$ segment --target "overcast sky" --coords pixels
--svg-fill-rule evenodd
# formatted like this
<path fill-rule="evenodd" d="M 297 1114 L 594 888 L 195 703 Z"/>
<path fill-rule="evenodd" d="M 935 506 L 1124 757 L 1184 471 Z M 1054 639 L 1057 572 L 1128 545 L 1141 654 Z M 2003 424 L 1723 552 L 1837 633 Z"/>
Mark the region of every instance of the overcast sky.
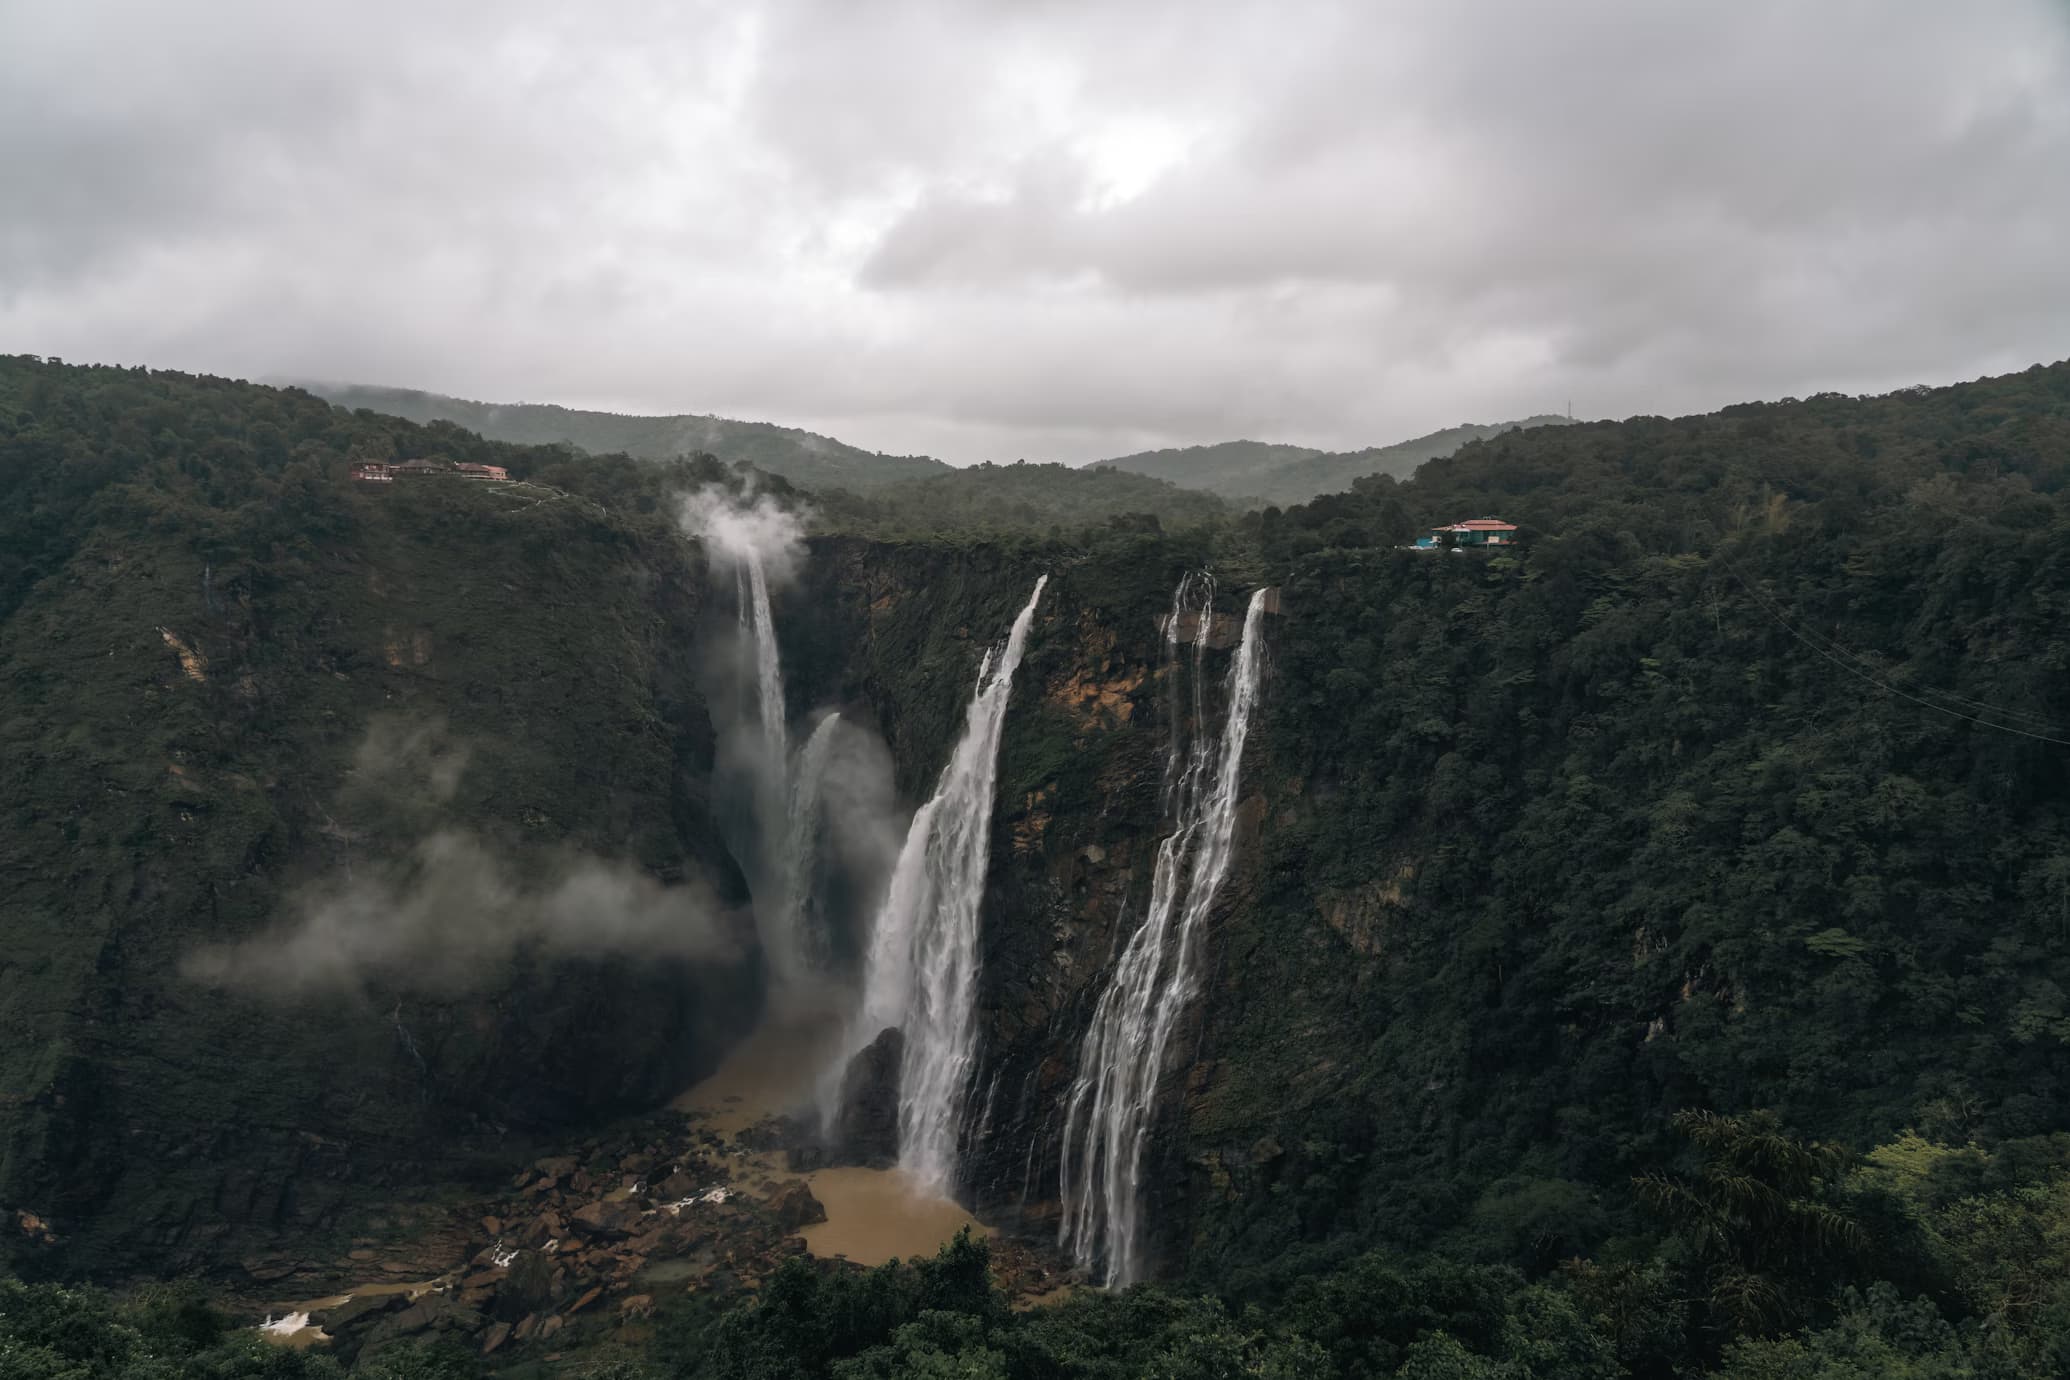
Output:
<path fill-rule="evenodd" d="M 2070 355 L 2070 5 L 2063 0 L 1730 0 L 1714 3 L 1025 0 L 931 4 L 883 0 L 481 2 L 0 0 L 0 350 L 228 373 L 381 382 L 476 397 L 773 420 L 948 460 L 1067 459 L 1243 436 L 1344 448 L 1567 406 L 1587 417 L 1704 410 L 1738 399 L 1955 380 Z"/>

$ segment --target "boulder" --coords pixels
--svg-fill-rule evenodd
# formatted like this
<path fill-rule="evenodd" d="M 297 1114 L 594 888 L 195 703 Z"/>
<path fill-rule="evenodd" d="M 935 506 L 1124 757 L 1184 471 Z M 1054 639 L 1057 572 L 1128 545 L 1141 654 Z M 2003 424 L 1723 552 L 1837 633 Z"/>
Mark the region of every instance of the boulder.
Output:
<path fill-rule="evenodd" d="M 542 1248 L 547 1241 L 563 1238 L 567 1235 L 566 1225 L 559 1214 L 549 1209 L 540 1213 L 519 1234 L 519 1240 L 525 1247 Z"/>
<path fill-rule="evenodd" d="M 639 1220 L 639 1210 L 623 1204 L 598 1200 L 586 1204 L 574 1210 L 570 1215 L 570 1223 L 587 1237 L 606 1239 L 620 1239 L 631 1234 L 631 1226 Z"/>
<path fill-rule="evenodd" d="M 813 1195 L 808 1185 L 801 1181 L 795 1181 L 778 1188 L 769 1201 L 769 1206 L 785 1233 L 792 1233 L 810 1224 L 827 1221 L 827 1214 L 823 1204 Z"/>
<path fill-rule="evenodd" d="M 495 1352 L 512 1334 L 511 1324 L 500 1322 L 490 1327 L 484 1337 L 481 1353 L 485 1355 Z"/>
<path fill-rule="evenodd" d="M 403 1310 L 410 1306 L 410 1300 L 405 1293 L 367 1294 L 353 1295 L 340 1304 L 311 1318 L 333 1337 L 348 1329 L 367 1325 L 382 1315 Z"/>
<path fill-rule="evenodd" d="M 837 1112 L 830 1141 L 830 1153 L 837 1162 L 859 1164 L 874 1168 L 890 1168 L 896 1163 L 899 1149 L 898 1111 L 904 1039 L 898 1027 L 888 1027 L 851 1060 L 843 1076 Z"/>
<path fill-rule="evenodd" d="M 554 1265 L 548 1258 L 536 1252 L 524 1252 L 512 1262 L 508 1276 L 497 1289 L 493 1307 L 494 1315 L 502 1320 L 515 1323 L 528 1314 L 542 1311 L 550 1303 Z"/>

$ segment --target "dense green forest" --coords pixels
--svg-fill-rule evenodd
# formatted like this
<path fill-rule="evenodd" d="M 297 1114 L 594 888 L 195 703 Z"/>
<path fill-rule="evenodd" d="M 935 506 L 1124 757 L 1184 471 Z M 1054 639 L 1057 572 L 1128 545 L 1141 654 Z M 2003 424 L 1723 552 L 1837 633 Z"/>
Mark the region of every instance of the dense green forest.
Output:
<path fill-rule="evenodd" d="M 1247 505 L 1302 503 L 1322 494 L 1343 490 L 1360 478 L 1379 476 L 1406 479 L 1424 462 L 1451 455 L 1469 443 L 1517 430 L 1567 424 L 1567 418 L 1546 414 L 1511 422 L 1458 425 L 1397 443 L 1345 452 L 1327 452 L 1311 448 L 1244 441 L 1144 452 L 1096 462 L 1094 468 L 1112 468 L 1162 479 L 1190 488 L 1203 489 Z"/>
<path fill-rule="evenodd" d="M 1478 441 L 1402 480 L 1381 475 L 1305 504 L 1228 516 L 1149 480 L 1018 465 L 914 481 L 865 499 L 754 480 L 855 537 L 855 560 L 904 583 L 914 624 L 1023 599 L 1030 570 L 1057 569 L 1090 621 L 1150 630 L 1177 571 L 1202 562 L 1284 593 L 1254 771 L 1261 805 L 1217 945 L 1184 1111 L 1167 1138 L 1166 1283 L 1015 1311 L 989 1281 L 982 1244 L 871 1272 L 795 1260 L 746 1298 L 681 1297 L 586 1360 L 625 1376 L 810 1376 L 2044 1377 L 2070 1364 L 2070 481 L 2070 365 L 1944 388 L 1742 405 L 1709 416 L 1535 428 Z M 509 544 L 528 608 L 662 565 L 673 497 L 694 484 L 749 482 L 708 457 L 658 463 L 507 445 L 243 383 L 0 360 L 0 600 L 13 824 L 0 865 L 63 916 L 79 869 L 105 909 L 166 884 L 108 860 L 179 838 L 122 758 L 177 732 L 224 754 L 317 731 L 298 705 L 352 713 L 332 551 L 409 544 L 466 571 Z M 255 1346 L 190 1296 L 35 1285 L 0 1284 L 0 1372 L 35 1377 L 321 1376 L 331 1362 Z M 151 551 L 225 648 L 249 641 L 261 699 L 224 727 L 113 708 L 92 732 L 56 723 L 54 705 L 94 682 L 71 660 L 156 636 L 91 582 L 128 550 Z M 54 1095 L 80 1051 L 25 1041 L 63 964 L 98 991 L 150 938 L 89 933 L 71 950 L 22 927 L 2 954 L 7 1187 L 70 1145 Z M 1018 824 L 1045 786 L 1057 814 L 1092 808 L 1101 741 L 1041 703 L 1009 725 L 1001 813 Z M 583 723 L 614 734 L 673 712 L 640 699 L 612 649 L 645 626 L 629 594 L 605 607 L 571 595 L 549 614 L 618 696 Z M 506 464 L 524 483 L 376 509 L 343 478 L 350 460 L 423 455 Z M 1521 547 L 1491 557 L 1398 550 L 1429 525 L 1487 512 L 1521 524 Z M 401 1349 L 363 1357 L 358 1374 L 426 1377 L 496 1372 L 477 1356 Z M 499 684 L 523 679 L 487 628 L 455 652 Z M 1055 684 L 1091 633 L 1034 648 L 1028 674 Z M 147 1014 L 113 998 L 75 1014 L 72 1040 Z M 607 820 L 629 757 L 576 782 Z M 301 826 L 285 804 L 254 845 L 259 871 Z M 917 740 L 929 720 L 894 683 L 883 691 Z M 138 804 L 134 820 L 104 827 L 109 798 Z M 879 677 L 897 678 L 902 642 L 879 653 Z M 516 706 L 555 736 L 544 700 Z M 202 850 L 189 866 L 254 867 Z M 259 615 L 207 614 L 210 594 Z"/>
<path fill-rule="evenodd" d="M 925 456 L 894 456 L 864 450 L 825 436 L 773 424 L 699 415 L 648 416 L 573 409 L 547 404 L 492 404 L 406 389 L 311 383 L 310 390 L 345 408 L 364 409 L 421 423 L 450 422 L 491 440 L 527 445 L 569 445 L 591 454 L 623 454 L 656 461 L 706 453 L 727 464 L 747 464 L 812 488 L 842 488 L 866 494 L 894 482 L 943 474 L 949 466 Z"/>

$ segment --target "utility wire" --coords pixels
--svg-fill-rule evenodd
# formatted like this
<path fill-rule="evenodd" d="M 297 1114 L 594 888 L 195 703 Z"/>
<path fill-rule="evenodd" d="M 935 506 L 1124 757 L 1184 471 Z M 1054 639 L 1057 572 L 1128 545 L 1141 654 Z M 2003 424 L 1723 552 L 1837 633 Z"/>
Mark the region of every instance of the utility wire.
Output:
<path fill-rule="evenodd" d="M 1949 692 L 1922 687 L 1920 693 L 1962 704 L 1986 713 L 2008 718 L 2022 719 L 2058 733 L 2070 733 L 2062 724 L 2046 716 L 1991 704 Z M 1863 668 L 1860 673 L 1882 685 L 1877 666 L 1866 656 L 1850 649 L 1822 634 L 1804 630 L 1802 635 L 1812 640 L 1822 642 L 1833 652 Z M 1756 586 L 1735 569 L 1732 573 L 1756 600 L 1764 605 L 1773 617 L 1788 626 L 1787 620 L 1778 606 L 1760 592 Z"/>
<path fill-rule="evenodd" d="M 1933 702 L 1900 687 L 1820 643 L 1796 626 L 1730 563 L 1726 562 L 1726 568 L 1780 626 L 1833 664 L 1879 689 L 1924 708 L 1987 728 L 2069 748 L 2070 739 L 2032 731 L 2009 724 L 1997 723 Z M 2002 710 L 1973 701 L 1962 701 L 1991 713 L 2022 717 L 2056 727 L 2045 719 L 2015 711 Z"/>

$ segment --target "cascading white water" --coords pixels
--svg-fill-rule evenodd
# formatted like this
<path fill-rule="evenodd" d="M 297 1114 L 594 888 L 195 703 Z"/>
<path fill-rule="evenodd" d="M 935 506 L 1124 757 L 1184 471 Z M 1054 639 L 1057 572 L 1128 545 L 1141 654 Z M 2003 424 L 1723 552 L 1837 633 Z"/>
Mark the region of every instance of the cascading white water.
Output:
<path fill-rule="evenodd" d="M 1178 587 L 1166 629 L 1167 666 L 1177 672 L 1182 621 L 1197 598 L 1199 611 L 1193 643 L 1193 745 L 1185 751 L 1176 712 L 1164 795 L 1174 829 L 1159 845 L 1149 904 L 1097 1005 L 1082 1046 L 1078 1074 L 1067 1097 L 1061 1168 L 1061 1243 L 1110 1287 L 1126 1286 L 1143 1274 L 1141 1163 L 1154 1119 L 1156 1093 L 1173 1028 L 1197 989 L 1200 928 L 1229 869 L 1245 741 L 1261 681 L 1264 589 L 1252 594 L 1228 682 L 1228 703 L 1220 740 L 1206 733 L 1200 697 L 1214 586 L 1189 578 Z"/>
<path fill-rule="evenodd" d="M 684 497 L 679 519 L 684 529 L 703 543 L 712 571 L 732 573 L 737 611 L 737 712 L 717 715 L 728 842 L 746 868 L 754 889 L 756 926 L 773 998 L 809 1001 L 825 977 L 830 945 L 813 928 L 811 878 L 823 816 L 819 796 L 829 744 L 808 742 L 793 761 L 772 594 L 792 579 L 805 551 L 799 517 L 769 495 L 734 494 L 718 486 L 708 486 Z M 818 726 L 831 733 L 832 717 Z"/>
<path fill-rule="evenodd" d="M 889 1027 L 900 1027 L 904 1037 L 899 1106 L 900 1165 L 922 1183 L 942 1189 L 951 1186 L 976 1049 L 975 1006 L 980 910 L 987 868 L 997 759 L 1011 686 L 1047 579 L 1044 575 L 1014 622 L 1003 649 L 986 653 L 966 715 L 963 733 L 931 799 L 914 815 L 873 929 L 867 960 L 863 1004 L 846 1052 L 850 1057 Z"/>
<path fill-rule="evenodd" d="M 753 648 L 757 715 L 764 742 L 764 752 L 774 775 L 780 778 L 788 763 L 788 739 L 785 718 L 785 699 L 766 571 L 759 551 L 747 545 L 738 552 L 737 582 L 741 636 Z"/>

